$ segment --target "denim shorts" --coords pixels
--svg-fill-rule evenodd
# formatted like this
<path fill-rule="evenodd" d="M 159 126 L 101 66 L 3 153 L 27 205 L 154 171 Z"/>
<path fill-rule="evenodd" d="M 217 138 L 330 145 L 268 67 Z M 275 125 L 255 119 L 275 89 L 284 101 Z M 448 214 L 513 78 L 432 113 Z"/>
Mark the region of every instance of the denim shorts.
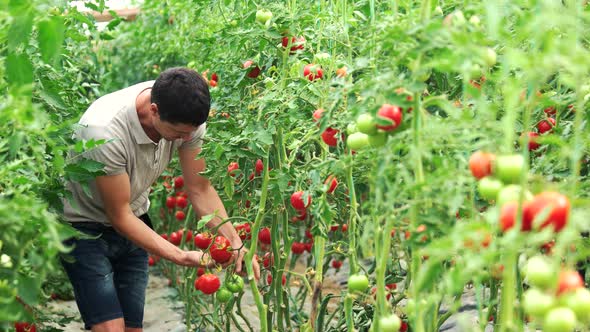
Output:
<path fill-rule="evenodd" d="M 118 318 L 124 318 L 125 326 L 131 328 L 142 328 L 144 311 L 145 294 L 148 278 L 148 255 L 145 250 L 137 246 L 110 227 L 94 222 L 80 222 L 71 224 L 75 229 L 92 237 L 91 239 L 81 238 L 72 238 L 65 241 L 66 246 L 74 246 L 72 251 L 61 256 L 61 261 L 73 287 L 78 308 L 85 325 L 85 329 L 90 330 L 93 325 Z M 149 226 L 149 218 L 145 215 L 141 217 Z"/>

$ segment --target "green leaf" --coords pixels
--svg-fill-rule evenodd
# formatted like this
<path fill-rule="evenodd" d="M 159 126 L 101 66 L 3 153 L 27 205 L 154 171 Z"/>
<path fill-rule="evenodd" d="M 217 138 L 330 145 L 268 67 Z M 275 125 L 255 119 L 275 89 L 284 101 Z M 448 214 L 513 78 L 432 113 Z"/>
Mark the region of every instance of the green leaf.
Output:
<path fill-rule="evenodd" d="M 32 277 L 21 275 L 18 278 L 18 293 L 20 297 L 23 301 L 29 305 L 37 305 L 39 296 L 38 292 L 40 288 L 41 278 Z"/>
<path fill-rule="evenodd" d="M 217 215 L 215 212 L 214 214 L 210 214 L 202 217 L 197 224 L 197 230 L 200 230 L 204 228 L 207 223 L 217 216 Z"/>
<path fill-rule="evenodd" d="M 9 53 L 6 60 L 6 68 L 7 78 L 9 82 L 15 85 L 22 85 L 31 84 L 33 81 L 33 68 L 32 64 L 30 60 L 27 56 L 23 54 L 19 54 Z"/>
<path fill-rule="evenodd" d="M 53 90 L 53 87 L 45 89 L 39 92 L 40 99 L 41 97 L 47 104 L 56 109 L 64 110 L 66 107 L 64 102 L 60 95 L 59 95 L 57 91 Z"/>
<path fill-rule="evenodd" d="M 39 46 L 43 61 L 48 64 L 53 65 L 58 61 L 64 38 L 64 33 L 65 27 L 62 18 L 58 16 L 54 16 L 47 20 L 44 20 L 38 23 L 38 28 L 39 32 L 38 37 Z"/>
<path fill-rule="evenodd" d="M 18 46 L 22 45 L 26 45 L 32 31 L 33 21 L 33 16 L 30 10 L 27 9 L 25 12 L 19 12 L 18 15 L 13 18 L 14 20 L 8 32 L 8 36 L 10 36 L 7 41 L 9 50 L 14 51 Z"/>

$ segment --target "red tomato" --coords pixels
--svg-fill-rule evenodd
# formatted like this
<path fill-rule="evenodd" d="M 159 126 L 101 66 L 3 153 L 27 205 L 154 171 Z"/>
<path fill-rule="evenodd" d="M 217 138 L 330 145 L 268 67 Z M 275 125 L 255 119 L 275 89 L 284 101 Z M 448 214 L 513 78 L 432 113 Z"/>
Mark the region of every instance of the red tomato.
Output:
<path fill-rule="evenodd" d="M 292 220 L 294 222 L 301 221 L 305 220 L 305 219 L 307 215 L 306 210 L 298 210 L 299 214 L 298 215 L 293 217 Z"/>
<path fill-rule="evenodd" d="M 216 73 L 212 73 L 211 80 L 217 82 L 218 82 L 218 75 Z"/>
<path fill-rule="evenodd" d="M 259 76 L 261 70 L 260 67 L 256 66 L 250 70 L 247 75 L 250 78 L 255 78 Z M 253 62 L 252 60 L 248 60 L 243 63 L 243 68 L 246 69 L 250 68 L 253 64 Z"/>
<path fill-rule="evenodd" d="M 304 45 L 306 40 L 303 36 L 299 37 L 291 37 L 291 47 L 290 49 L 291 53 L 295 52 L 295 51 L 304 49 Z M 287 47 L 289 43 L 289 37 L 283 37 L 282 40 L 282 45 L 283 47 Z"/>
<path fill-rule="evenodd" d="M 344 232 L 347 232 L 348 226 L 347 224 L 343 224 L 341 229 L 343 233 Z"/>
<path fill-rule="evenodd" d="M 148 261 L 148 265 L 150 266 L 154 266 L 155 264 L 155 259 L 151 256 L 149 256 Z"/>
<path fill-rule="evenodd" d="M 267 277 L 267 283 L 270 285 L 271 284 L 273 279 L 272 280 L 272 276 L 270 273 Z M 286 283 L 286 276 L 284 275 L 282 275 L 282 285 L 284 286 Z"/>
<path fill-rule="evenodd" d="M 163 234 L 160 234 L 162 238 L 168 241 L 168 235 L 165 233 L 161 233 Z"/>
<path fill-rule="evenodd" d="M 306 205 L 303 201 L 303 197 L 304 193 L 303 191 L 298 191 L 294 193 L 293 193 L 291 197 L 291 205 L 297 210 L 305 210 L 311 203 L 311 195 L 307 195 L 307 203 Z"/>
<path fill-rule="evenodd" d="M 195 288 L 208 295 L 215 293 L 220 287 L 221 283 L 219 279 L 216 275 L 210 273 L 206 273 L 199 277 L 195 282 Z"/>
<path fill-rule="evenodd" d="M 547 119 L 542 121 L 537 124 L 538 133 L 543 134 L 547 132 L 550 132 L 555 125 L 556 123 L 555 119 L 551 118 L 549 118 Z"/>
<path fill-rule="evenodd" d="M 203 275 L 204 273 L 205 275 L 205 269 L 203 267 L 199 267 L 197 270 L 197 277 L 199 277 Z"/>
<path fill-rule="evenodd" d="M 269 228 L 267 227 L 265 227 L 259 230 L 258 238 L 260 242 L 268 245 L 271 244 L 271 233 Z"/>
<path fill-rule="evenodd" d="M 506 203 L 501 207 L 500 216 L 500 225 L 502 232 L 506 232 L 513 227 L 516 223 L 516 218 L 518 210 L 518 202 L 513 201 Z M 528 223 L 523 222 L 521 229 L 523 231 L 531 231 L 531 224 L 526 224 Z"/>
<path fill-rule="evenodd" d="M 323 70 L 317 65 L 311 64 L 307 64 L 304 68 L 303 72 L 303 76 L 307 78 L 311 81 L 313 81 L 317 79 L 322 79 L 323 77 Z"/>
<path fill-rule="evenodd" d="M 336 177 L 332 175 L 331 175 L 326 179 L 325 184 L 329 184 L 329 187 L 327 191 L 328 194 L 332 194 L 337 187 L 339 183 Z"/>
<path fill-rule="evenodd" d="M 337 270 L 340 269 L 343 263 L 341 260 L 333 260 L 331 263 L 332 267 Z"/>
<path fill-rule="evenodd" d="M 202 232 L 204 233 L 199 233 L 194 236 L 194 243 L 196 247 L 204 250 L 208 249 L 213 240 L 212 235 L 211 233 L 207 232 Z"/>
<path fill-rule="evenodd" d="M 184 220 L 186 216 L 184 212 L 179 210 L 175 212 L 175 218 L 180 221 Z"/>
<path fill-rule="evenodd" d="M 236 231 L 241 239 L 242 240 L 250 240 L 251 238 L 251 226 L 248 222 L 241 224 L 235 226 Z"/>
<path fill-rule="evenodd" d="M 315 122 L 319 121 L 325 111 L 324 109 L 320 108 L 314 111 L 312 116 L 314 121 Z"/>
<path fill-rule="evenodd" d="M 239 169 L 239 166 L 237 162 L 230 162 L 227 169 L 228 174 L 233 177 L 234 175 L 235 177 L 235 171 Z"/>
<path fill-rule="evenodd" d="M 536 220 L 542 229 L 552 224 L 555 232 L 559 232 L 567 225 L 570 207 L 569 201 L 567 197 L 557 192 L 542 192 L 534 197 L 532 201 L 526 203 L 525 205 L 523 214 L 525 223 L 532 225 L 536 218 L 545 215 L 545 217 L 541 220 Z"/>
<path fill-rule="evenodd" d="M 291 247 L 291 252 L 296 255 L 302 254 L 305 250 L 305 246 L 304 243 L 298 242 L 293 242 L 292 246 Z"/>
<path fill-rule="evenodd" d="M 402 120 L 402 109 L 398 106 L 387 104 L 383 104 L 377 113 L 377 118 L 390 122 L 392 124 L 386 125 L 381 125 L 377 124 L 377 128 L 387 131 L 393 130 L 401 124 Z"/>
<path fill-rule="evenodd" d="M 266 252 L 263 257 L 263 260 L 262 260 L 264 268 L 269 269 L 274 263 L 274 259 L 271 252 Z"/>
<path fill-rule="evenodd" d="M 222 236 L 217 236 L 214 241 L 213 245 L 209 249 L 211 257 L 214 260 L 218 263 L 223 263 L 228 262 L 231 258 L 233 253 L 231 245 L 229 240 Z"/>
<path fill-rule="evenodd" d="M 181 234 L 179 234 L 176 232 L 172 232 L 170 235 L 170 242 L 177 246 L 180 245 L 181 241 Z"/>
<path fill-rule="evenodd" d="M 256 161 L 255 168 L 256 174 L 259 175 L 261 174 L 264 168 L 263 160 L 259 159 Z"/>
<path fill-rule="evenodd" d="M 553 106 L 551 106 L 544 109 L 545 114 L 549 115 L 547 116 L 555 115 L 556 113 L 556 108 Z"/>
<path fill-rule="evenodd" d="M 337 146 L 337 136 L 336 136 L 339 132 L 339 130 L 328 127 L 321 135 L 323 141 L 329 146 Z"/>
<path fill-rule="evenodd" d="M 527 133 L 529 137 L 528 150 L 531 151 L 538 149 L 540 146 L 540 145 L 537 141 L 538 134 L 533 132 L 529 132 Z"/>
<path fill-rule="evenodd" d="M 177 190 L 183 188 L 184 184 L 184 180 L 182 176 L 178 176 L 178 177 L 174 179 L 174 188 Z"/>
<path fill-rule="evenodd" d="M 584 281 L 581 276 L 577 271 L 565 270 L 560 272 L 558 279 L 558 283 L 557 294 L 558 296 L 566 293 L 574 291 L 580 288 L 584 288 Z"/>
<path fill-rule="evenodd" d="M 176 198 L 176 206 L 181 209 L 182 209 L 186 208 L 188 204 L 188 200 L 184 197 L 182 196 L 180 196 Z"/>
<path fill-rule="evenodd" d="M 14 325 L 16 332 L 36 332 L 36 328 L 35 324 L 31 324 L 26 322 L 15 322 Z"/>
<path fill-rule="evenodd" d="M 166 198 L 166 203 L 165 203 L 168 208 L 169 209 L 173 209 L 176 205 L 176 197 L 174 196 L 170 196 Z"/>
<path fill-rule="evenodd" d="M 495 155 L 493 154 L 480 151 L 475 151 L 471 156 L 469 160 L 469 167 L 473 176 L 478 179 L 480 179 L 486 176 L 491 175 L 492 171 L 492 163 L 495 159 Z"/>
<path fill-rule="evenodd" d="M 191 230 L 187 230 L 185 237 L 185 243 L 189 243 L 193 238 L 193 232 Z"/>
<path fill-rule="evenodd" d="M 255 178 L 255 173 L 253 172 L 252 171 L 248 178 L 250 182 L 251 181 Z"/>
<path fill-rule="evenodd" d="M 311 253 L 313 246 L 313 241 L 311 241 L 306 243 L 305 244 L 305 250 L 310 253 Z"/>

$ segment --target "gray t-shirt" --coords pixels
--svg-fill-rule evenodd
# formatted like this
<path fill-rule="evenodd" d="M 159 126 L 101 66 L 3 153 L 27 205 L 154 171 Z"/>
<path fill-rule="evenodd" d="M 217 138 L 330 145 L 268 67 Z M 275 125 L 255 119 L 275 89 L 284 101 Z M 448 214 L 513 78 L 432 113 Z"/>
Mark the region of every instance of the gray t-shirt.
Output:
<path fill-rule="evenodd" d="M 125 173 L 129 175 L 131 192 L 130 205 L 134 215 L 139 216 L 147 212 L 149 208 L 149 200 L 148 195 L 151 186 L 166 168 L 173 156 L 174 151 L 180 148 L 200 148 L 206 131 L 206 124 L 201 125 L 189 140 L 185 141 L 181 139 L 170 141 L 163 139 L 156 143 L 149 138 L 141 126 L 136 109 L 136 99 L 139 94 L 153 85 L 154 81 L 148 81 L 108 94 L 96 100 L 83 115 L 79 121 L 80 127 L 74 134 L 76 140 L 105 139 L 109 142 L 82 154 L 84 158 L 95 160 L 105 164 L 106 175 L 116 175 Z M 104 211 L 103 202 L 97 189 L 96 183 L 93 179 L 89 184 L 90 196 L 84 191 L 79 183 L 68 183 L 67 188 L 73 193 L 73 202 L 64 201 L 64 217 L 71 222 L 98 222 L 111 225 Z"/>

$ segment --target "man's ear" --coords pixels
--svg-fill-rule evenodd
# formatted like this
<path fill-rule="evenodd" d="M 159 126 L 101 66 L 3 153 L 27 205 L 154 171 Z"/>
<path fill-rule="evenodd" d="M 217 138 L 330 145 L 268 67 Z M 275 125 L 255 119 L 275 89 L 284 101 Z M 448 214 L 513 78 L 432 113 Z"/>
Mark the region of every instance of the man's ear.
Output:
<path fill-rule="evenodd" d="M 159 117 L 159 112 L 157 104 L 153 103 L 151 103 L 150 106 L 150 111 L 152 116 L 156 116 Z"/>

